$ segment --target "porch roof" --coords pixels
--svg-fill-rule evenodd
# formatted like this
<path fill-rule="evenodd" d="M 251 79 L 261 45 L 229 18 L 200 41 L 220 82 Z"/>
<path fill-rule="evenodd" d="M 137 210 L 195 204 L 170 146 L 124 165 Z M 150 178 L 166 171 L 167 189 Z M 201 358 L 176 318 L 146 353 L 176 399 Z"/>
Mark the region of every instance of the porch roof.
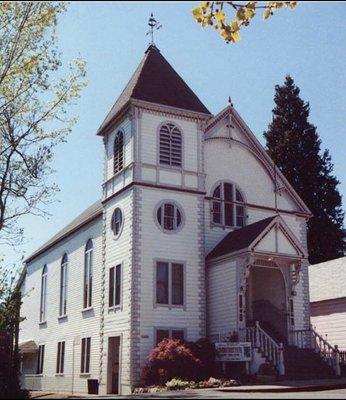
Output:
<path fill-rule="evenodd" d="M 237 229 L 227 234 L 214 248 L 207 256 L 206 259 L 209 260 L 215 258 L 220 257 L 226 254 L 232 253 L 249 247 L 252 243 L 268 226 L 276 217 L 275 215 L 271 217 L 267 218 L 251 224 L 239 229 Z"/>

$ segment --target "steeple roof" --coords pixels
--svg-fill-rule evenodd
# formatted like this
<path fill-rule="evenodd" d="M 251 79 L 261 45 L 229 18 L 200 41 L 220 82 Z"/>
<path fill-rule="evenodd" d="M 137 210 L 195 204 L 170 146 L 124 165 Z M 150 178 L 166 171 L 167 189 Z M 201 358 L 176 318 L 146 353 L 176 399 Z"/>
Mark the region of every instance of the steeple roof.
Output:
<path fill-rule="evenodd" d="M 98 134 L 101 134 L 104 129 L 131 99 L 141 100 L 158 104 L 165 105 L 182 109 L 206 114 L 210 114 L 209 111 L 190 88 L 162 55 L 156 46 L 152 45 L 146 50 L 145 55 L 134 73 L 123 91 L 115 103 L 98 130 Z"/>

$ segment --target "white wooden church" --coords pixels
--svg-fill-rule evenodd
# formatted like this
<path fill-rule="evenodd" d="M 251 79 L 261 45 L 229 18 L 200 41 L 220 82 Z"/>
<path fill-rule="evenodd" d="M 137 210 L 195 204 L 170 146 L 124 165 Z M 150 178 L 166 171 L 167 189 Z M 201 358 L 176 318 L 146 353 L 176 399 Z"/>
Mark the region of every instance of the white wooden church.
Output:
<path fill-rule="evenodd" d="M 246 366 L 248 373 L 255 373 L 261 363 L 269 362 L 282 377 L 310 371 L 311 376 L 338 373 L 337 351 L 310 329 L 308 266 L 306 223 L 312 214 L 285 178 L 274 166 L 264 149 L 233 106 L 229 104 L 216 115 L 212 115 L 155 46 L 151 44 L 130 80 L 101 125 L 97 133 L 104 146 L 102 197 L 26 259 L 21 282 L 23 301 L 21 315 L 26 318 L 20 325 L 21 374 L 23 387 L 36 390 L 88 392 L 88 383 L 97 385 L 100 394 L 113 393 L 128 394 L 140 381 L 141 370 L 151 349 L 165 337 L 194 341 L 205 336 L 215 342 L 227 343 L 231 334 L 234 346 L 251 343 L 251 354 Z"/>

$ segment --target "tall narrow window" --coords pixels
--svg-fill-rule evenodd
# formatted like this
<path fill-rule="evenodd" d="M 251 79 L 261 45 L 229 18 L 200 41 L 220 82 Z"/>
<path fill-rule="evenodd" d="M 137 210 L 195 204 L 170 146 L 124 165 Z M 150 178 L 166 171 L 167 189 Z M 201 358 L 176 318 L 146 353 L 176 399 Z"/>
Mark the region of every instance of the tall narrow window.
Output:
<path fill-rule="evenodd" d="M 46 321 L 46 317 L 47 299 L 47 265 L 44 265 L 42 272 L 41 283 L 41 287 L 40 306 L 40 322 L 42 322 Z"/>
<path fill-rule="evenodd" d="M 162 126 L 160 130 L 159 143 L 159 160 L 160 164 L 165 164 L 165 165 L 181 167 L 182 163 L 182 135 L 179 129 L 175 125 L 171 123 L 167 123 Z"/>
<path fill-rule="evenodd" d="M 117 266 L 110 268 L 109 273 L 109 307 L 119 307 L 121 302 L 121 264 L 117 265 Z"/>
<path fill-rule="evenodd" d="M 37 374 L 41 374 L 43 373 L 44 361 L 44 357 L 45 345 L 39 345 L 38 351 L 37 368 Z"/>
<path fill-rule="evenodd" d="M 59 316 L 64 316 L 66 315 L 67 307 L 67 276 L 68 258 L 66 253 L 65 253 L 62 259 L 60 275 L 60 299 L 59 312 Z"/>
<path fill-rule="evenodd" d="M 123 137 L 123 133 L 124 132 L 120 131 L 116 134 L 114 142 L 114 173 L 116 173 L 123 169 L 124 157 L 124 148 Z"/>
<path fill-rule="evenodd" d="M 211 204 L 212 219 L 213 223 L 225 226 L 236 227 L 241 227 L 245 225 L 245 212 L 244 200 L 242 195 L 238 189 L 232 183 L 222 182 L 217 186 L 213 192 Z"/>
<path fill-rule="evenodd" d="M 89 239 L 86 245 L 85 249 L 84 272 L 84 286 L 83 303 L 83 307 L 86 308 L 91 307 L 92 303 L 92 285 L 93 263 L 93 244 L 91 239 Z"/>
<path fill-rule="evenodd" d="M 56 373 L 59 374 L 63 374 L 64 372 L 64 368 L 65 350 L 65 343 L 63 340 L 62 342 L 58 342 L 57 352 L 57 356 Z"/>
<path fill-rule="evenodd" d="M 91 338 L 89 337 L 87 338 L 82 338 L 81 345 L 81 373 L 89 373 L 90 371 L 90 354 L 91 342 Z"/>
<path fill-rule="evenodd" d="M 179 263 L 157 262 L 156 267 L 156 303 L 160 305 L 168 305 L 179 306 L 184 305 L 184 265 Z"/>

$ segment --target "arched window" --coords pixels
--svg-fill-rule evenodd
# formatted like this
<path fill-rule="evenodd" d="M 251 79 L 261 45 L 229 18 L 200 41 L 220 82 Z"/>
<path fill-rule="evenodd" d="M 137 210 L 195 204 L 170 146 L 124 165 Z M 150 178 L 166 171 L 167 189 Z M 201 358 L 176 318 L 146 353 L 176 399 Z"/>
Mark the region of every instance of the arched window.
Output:
<path fill-rule="evenodd" d="M 160 164 L 165 164 L 165 165 L 181 167 L 182 163 L 182 135 L 178 127 L 171 123 L 166 123 L 160 128 L 159 147 L 159 160 Z"/>
<path fill-rule="evenodd" d="M 176 204 L 168 202 L 163 202 L 158 208 L 156 213 L 157 221 L 162 229 L 162 230 L 167 231 L 176 231 L 181 226 L 182 222 L 182 212 Z"/>
<path fill-rule="evenodd" d="M 47 276 L 48 274 L 47 265 L 44 265 L 42 272 L 41 283 L 41 287 L 40 306 L 40 322 L 44 322 L 46 319 L 47 299 Z"/>
<path fill-rule="evenodd" d="M 84 271 L 84 283 L 83 304 L 83 308 L 87 308 L 92 306 L 92 285 L 93 263 L 93 244 L 91 239 L 89 239 L 86 244 L 85 250 Z"/>
<path fill-rule="evenodd" d="M 112 216 L 111 224 L 111 228 L 115 236 L 117 237 L 120 235 L 122 226 L 123 224 L 123 217 L 121 209 L 119 207 L 115 209 Z"/>
<path fill-rule="evenodd" d="M 234 184 L 226 182 L 221 182 L 214 190 L 212 196 L 212 219 L 213 223 L 218 224 L 224 226 L 237 227 L 241 227 L 245 225 L 244 201 L 243 197 L 241 193 Z"/>
<path fill-rule="evenodd" d="M 123 143 L 123 133 L 124 132 L 120 131 L 116 134 L 114 142 L 114 174 L 118 172 L 123 169 L 124 154 Z"/>
<path fill-rule="evenodd" d="M 65 253 L 62 258 L 60 276 L 60 297 L 59 312 L 59 316 L 64 316 L 66 315 L 67 305 L 67 276 L 68 258 L 66 253 Z"/>

